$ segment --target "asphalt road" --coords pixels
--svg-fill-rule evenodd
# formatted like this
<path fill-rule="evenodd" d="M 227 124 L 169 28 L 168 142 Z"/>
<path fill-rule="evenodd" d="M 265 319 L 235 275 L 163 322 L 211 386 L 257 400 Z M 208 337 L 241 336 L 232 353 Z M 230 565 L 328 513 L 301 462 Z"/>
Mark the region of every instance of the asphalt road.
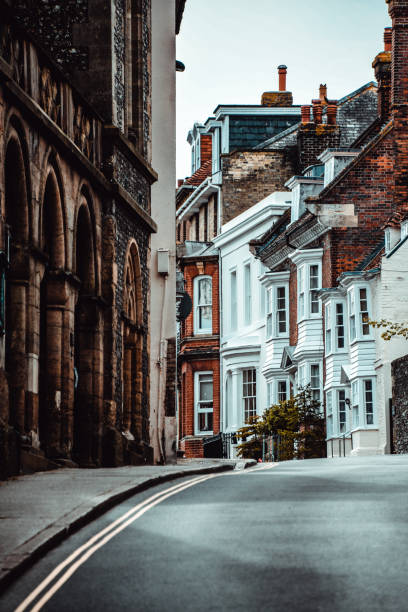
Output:
<path fill-rule="evenodd" d="M 41 560 L 14 584 L 0 600 L 0 610 L 42 610 L 59 612 L 120 610 L 181 612 L 222 610 L 241 611 L 408 611 L 408 455 L 370 458 L 300 461 L 207 477 L 199 482 L 182 479 L 145 492 L 123 503 L 71 537 Z M 31 601 L 26 599 L 36 589 Z"/>

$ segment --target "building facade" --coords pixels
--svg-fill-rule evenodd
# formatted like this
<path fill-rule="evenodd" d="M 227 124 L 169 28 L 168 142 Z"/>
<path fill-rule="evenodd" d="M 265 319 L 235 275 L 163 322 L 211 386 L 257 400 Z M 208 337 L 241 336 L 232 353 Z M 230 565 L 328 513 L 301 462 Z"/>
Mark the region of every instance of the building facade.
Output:
<path fill-rule="evenodd" d="M 150 437 L 150 298 L 151 234 L 158 229 L 152 215 L 151 186 L 158 178 L 151 165 L 152 154 L 151 91 L 152 14 L 149 0 L 134 4 L 88 0 L 71 6 L 57 5 L 51 14 L 47 5 L 23 1 L 14 3 L 2 2 L 0 107 L 1 205 L 0 238 L 2 257 L 0 368 L 0 444 L 2 476 L 62 465 L 100 466 L 153 461 L 153 450 Z M 175 32 L 175 11 L 170 26 Z"/>

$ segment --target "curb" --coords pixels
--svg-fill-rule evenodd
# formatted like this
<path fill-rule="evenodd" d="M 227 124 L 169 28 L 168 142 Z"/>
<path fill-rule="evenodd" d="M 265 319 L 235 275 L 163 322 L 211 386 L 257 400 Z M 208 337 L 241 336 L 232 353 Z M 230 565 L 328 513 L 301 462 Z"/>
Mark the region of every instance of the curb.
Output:
<path fill-rule="evenodd" d="M 73 533 L 78 530 L 118 504 L 136 494 L 166 482 L 189 476 L 208 474 L 234 470 L 236 464 L 231 463 L 214 467 L 185 470 L 151 478 L 140 484 L 131 487 L 126 486 L 121 490 L 111 495 L 109 493 L 98 497 L 102 497 L 102 501 L 94 505 L 90 504 L 86 508 L 75 509 L 41 531 L 23 544 L 6 557 L 0 570 L 0 594 L 18 577 L 45 553 L 50 550 Z M 245 464 L 244 469 L 253 465 L 249 462 Z"/>

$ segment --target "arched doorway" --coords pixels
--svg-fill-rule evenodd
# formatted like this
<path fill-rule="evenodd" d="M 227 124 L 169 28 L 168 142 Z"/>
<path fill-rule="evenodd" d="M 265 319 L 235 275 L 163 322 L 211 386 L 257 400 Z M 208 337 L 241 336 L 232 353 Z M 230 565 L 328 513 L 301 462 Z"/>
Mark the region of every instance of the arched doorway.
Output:
<path fill-rule="evenodd" d="M 97 350 L 97 332 L 99 325 L 99 314 L 95 299 L 95 259 L 94 250 L 93 227 L 87 200 L 84 195 L 78 213 L 76 226 L 75 273 L 80 282 L 75 311 L 74 346 L 74 381 L 75 388 L 73 422 L 73 459 L 83 466 L 92 466 L 98 463 L 98 433 L 99 417 L 95 389 L 95 350 Z"/>
<path fill-rule="evenodd" d="M 136 244 L 132 242 L 128 253 L 125 270 L 124 295 L 123 312 L 124 310 L 123 341 L 123 426 L 125 431 L 131 433 L 137 442 L 141 442 L 143 437 L 142 402 L 143 383 L 142 362 L 142 344 L 143 300 L 141 276 L 140 262 Z"/>
<path fill-rule="evenodd" d="M 25 391 L 27 383 L 26 349 L 27 311 L 27 291 L 29 276 L 29 264 L 27 250 L 29 236 L 28 177 L 22 147 L 17 133 L 13 129 L 7 146 L 5 158 L 5 225 L 4 248 L 8 252 L 9 264 L 6 274 L 5 295 L 5 336 L 4 340 L 5 356 L 5 369 L 8 380 L 9 400 L 9 424 L 13 427 L 23 436 L 25 431 Z"/>
<path fill-rule="evenodd" d="M 64 274 L 65 262 L 65 246 L 64 223 L 60 188 L 55 170 L 51 168 L 47 177 L 44 194 L 41 218 L 41 245 L 43 253 L 47 256 L 45 267 L 40 287 L 40 324 L 39 379 L 39 433 L 41 446 L 48 456 L 57 457 L 63 454 L 61 447 L 62 389 L 63 344 L 64 313 L 68 296 L 66 290 Z"/>

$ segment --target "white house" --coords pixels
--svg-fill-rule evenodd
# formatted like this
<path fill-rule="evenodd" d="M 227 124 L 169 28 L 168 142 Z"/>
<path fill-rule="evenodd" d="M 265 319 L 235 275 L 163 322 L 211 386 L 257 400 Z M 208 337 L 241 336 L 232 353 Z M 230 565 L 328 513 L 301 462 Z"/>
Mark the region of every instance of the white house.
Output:
<path fill-rule="evenodd" d="M 222 388 L 221 397 L 221 430 L 225 433 L 232 433 L 245 424 L 251 416 L 262 413 L 268 404 L 266 380 L 261 373 L 261 365 L 264 361 L 266 314 L 266 292 L 263 280 L 265 269 L 249 250 L 249 242 L 263 234 L 272 222 L 276 221 L 290 206 L 290 195 L 286 192 L 275 192 L 226 224 L 222 226 L 220 235 L 214 239 L 214 246 L 218 248 L 220 257 L 221 299 L 221 336 L 220 351 Z"/>

